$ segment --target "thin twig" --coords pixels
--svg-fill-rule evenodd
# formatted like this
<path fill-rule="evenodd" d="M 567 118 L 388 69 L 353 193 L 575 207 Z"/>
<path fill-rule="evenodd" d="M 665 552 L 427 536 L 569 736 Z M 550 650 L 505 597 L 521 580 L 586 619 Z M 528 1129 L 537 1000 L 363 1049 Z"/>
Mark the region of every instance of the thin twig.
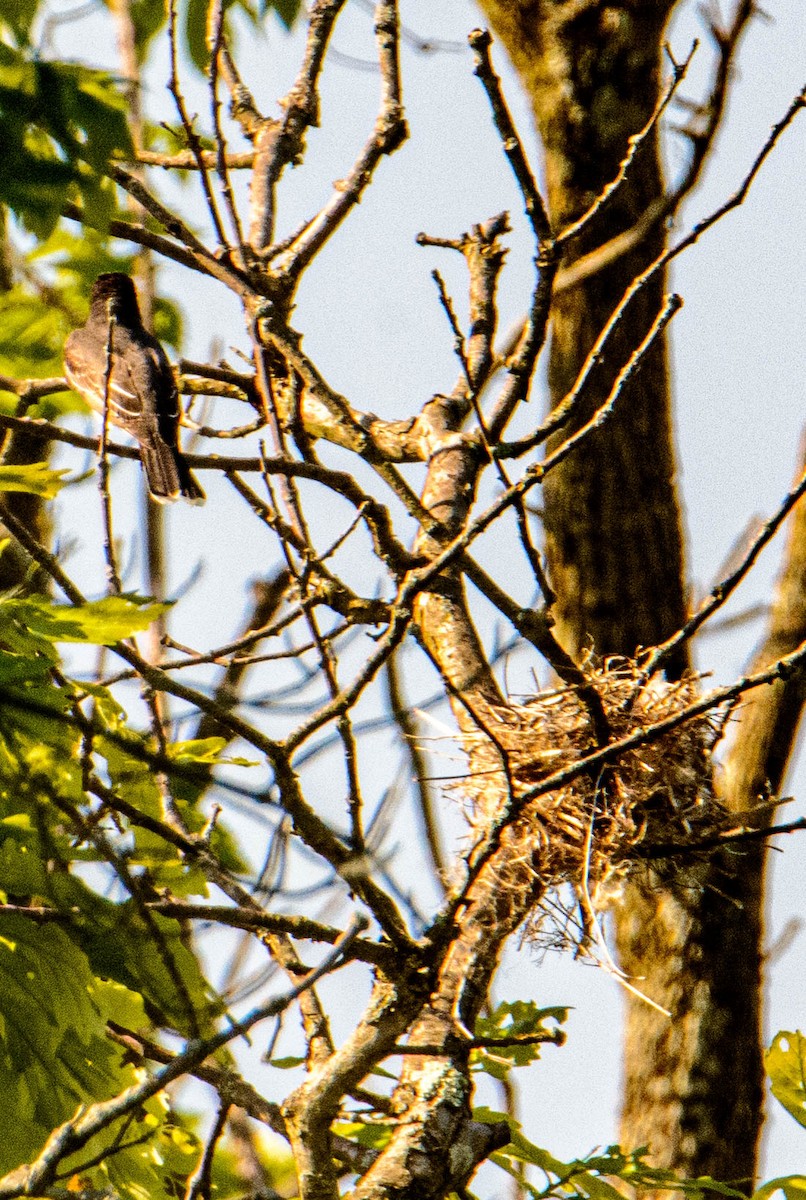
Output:
<path fill-rule="evenodd" d="M 137 151 L 136 158 L 143 165 L 160 167 L 167 170 L 174 169 L 181 171 L 199 170 L 199 158 L 189 150 L 171 153 L 143 149 Z M 226 165 L 229 170 L 251 169 L 254 162 L 254 150 L 236 153 L 231 152 L 226 155 Z M 219 153 L 215 150 L 202 150 L 201 161 L 208 169 L 217 167 Z"/>
<path fill-rule="evenodd" d="M 272 768 L 280 803 L 294 820 L 296 830 L 307 844 L 337 871 L 344 871 L 352 889 L 363 899 L 393 944 L 410 949 L 412 943 L 393 901 L 368 875 L 356 871 L 353 851 L 318 816 L 305 799 L 290 760 L 294 751 L 312 732 L 340 715 L 352 705 L 381 667 L 386 657 L 405 634 L 410 616 L 396 613 L 376 652 L 349 686 L 327 704 L 322 705 L 317 714 L 282 743 L 272 739 L 239 716 L 223 708 L 197 689 L 188 687 L 142 658 L 134 648 L 119 642 L 112 647 L 114 652 L 136 670 L 145 684 L 157 691 L 166 692 L 215 717 L 234 736 L 239 736 L 265 755 Z M 59 585 L 72 604 L 84 604 L 84 597 L 65 573 L 54 556 L 37 542 L 21 522 L 7 513 L 5 522 L 10 532 Z"/>
<path fill-rule="evenodd" d="M 209 455 L 185 454 L 188 465 L 200 470 L 219 470 L 225 473 L 270 473 L 311 480 L 331 488 L 360 510 L 369 532 L 378 558 L 398 577 L 417 563 L 417 559 L 397 540 L 389 511 L 381 502 L 362 490 L 351 473 L 331 469 L 322 464 L 275 457 L 227 457 L 216 454 Z M 54 440 L 99 454 L 100 438 L 79 434 L 45 420 L 16 417 L 0 413 L 0 427 L 25 432 L 45 440 Z M 108 441 L 107 453 L 137 461 L 140 457 L 138 449 Z M 53 387 L 47 393 L 64 389 Z"/>
<path fill-rule="evenodd" d="M 198 169 L 209 213 L 220 248 L 231 249 L 224 230 L 207 167 L 202 155 L 201 140 L 188 113 L 181 89 L 178 68 L 177 9 L 176 0 L 168 0 L 168 30 L 170 53 L 170 70 L 168 86 L 175 103 L 189 147 L 197 159 Z"/>
<path fill-rule="evenodd" d="M 185 1200 L 210 1200 L 212 1187 L 212 1174 L 213 1162 L 217 1146 L 224 1134 L 228 1115 L 231 1107 L 229 1102 L 221 1100 L 219 1104 L 215 1119 L 205 1143 L 203 1152 L 196 1170 L 188 1176 L 185 1193 Z"/>
<path fill-rule="evenodd" d="M 470 34 L 469 41 L 476 58 L 476 73 L 485 89 L 504 152 L 509 162 L 524 201 L 524 207 L 532 228 L 536 249 L 535 260 L 536 276 L 528 315 L 514 353 L 507 365 L 507 379 L 488 421 L 489 441 L 497 445 L 519 404 L 527 398 L 536 363 L 546 339 L 555 277 L 559 262 L 559 256 L 547 210 L 504 96 L 500 78 L 494 72 L 490 53 L 491 39 L 489 33 L 477 30 Z"/>
<path fill-rule="evenodd" d="M 504 453 L 508 456 L 521 453 L 544 440 L 569 420 L 579 401 L 590 375 L 603 356 L 607 344 L 614 330 L 623 320 L 634 297 L 673 260 L 698 241 L 700 237 L 734 209 L 742 204 L 761 168 L 787 128 L 806 105 L 806 87 L 793 100 L 784 115 L 773 127 L 767 139 L 745 175 L 738 189 L 725 201 L 691 229 L 688 234 L 662 253 L 631 283 L 592 347 L 581 367 L 575 383 L 562 401 L 556 406 L 551 415 L 531 437 L 511 444 Z"/>
<path fill-rule="evenodd" d="M 411 765 L 415 790 L 427 845 L 432 864 L 434 877 L 441 891 L 445 893 L 446 864 L 441 843 L 439 826 L 432 793 L 429 781 L 425 756 L 419 742 L 416 722 L 411 711 L 403 698 L 401 676 L 398 665 L 400 656 L 398 652 L 389 656 L 386 664 L 387 692 L 392 716 L 402 735 L 404 751 Z"/>
<path fill-rule="evenodd" d="M 654 201 L 634 225 L 578 259 L 560 272 L 556 281 L 555 295 L 560 295 L 591 278 L 637 247 L 662 223 L 678 212 L 684 200 L 696 187 L 716 140 L 726 108 L 732 71 L 743 33 L 751 18 L 760 12 L 753 0 L 739 0 L 729 29 L 725 31 L 710 22 L 709 31 L 717 50 L 717 60 L 712 84 L 707 99 L 696 106 L 697 115 L 706 113 L 705 126 L 699 130 L 683 129 L 691 142 L 692 154 L 688 166 L 670 194 Z M 691 53 L 684 64 L 678 64 L 666 48 L 675 74 L 690 61 Z"/>
<path fill-rule="evenodd" d="M 103 512 L 105 533 L 104 540 L 104 549 L 108 584 L 114 594 L 119 595 L 123 591 L 115 554 L 112 513 L 112 505 L 109 484 L 108 433 L 109 427 L 109 391 L 114 364 L 113 353 L 115 322 L 114 314 L 110 312 L 109 317 L 103 387 L 103 416 L 99 450 L 99 486 Z"/>
<path fill-rule="evenodd" d="M 227 144 L 220 117 L 221 103 L 218 94 L 219 62 L 224 40 L 224 17 L 225 9 L 223 0 L 213 0 L 209 8 L 207 18 L 207 43 L 210 59 L 208 78 L 209 82 L 211 112 L 216 146 L 216 170 L 238 250 L 238 261 L 242 263 L 246 253 L 246 245 L 229 174 Z M 203 154 L 197 161 L 201 168 L 206 165 Z"/>
<path fill-rule="evenodd" d="M 91 229 L 98 229 L 108 236 L 118 238 L 150 249 L 168 260 L 176 262 L 196 272 L 211 276 L 241 297 L 252 295 L 252 289 L 224 258 L 216 258 L 205 248 L 203 253 L 198 253 L 145 226 L 134 221 L 115 219 L 106 222 L 99 216 L 73 203 L 63 203 L 61 210 L 62 216 Z"/>
<path fill-rule="evenodd" d="M 784 521 L 806 491 L 806 470 L 799 481 L 788 493 L 775 512 L 760 529 L 733 571 L 713 587 L 709 594 L 681 629 L 664 642 L 654 648 L 645 663 L 640 680 L 640 686 L 669 659 L 679 645 L 693 637 L 699 629 L 726 601 L 749 572 L 762 550 L 774 536 Z"/>
<path fill-rule="evenodd" d="M 625 383 L 638 368 L 652 343 L 682 304 L 678 296 L 670 296 L 640 346 L 635 349 L 615 381 L 607 398 L 582 429 L 560 446 L 544 460 L 529 467 L 522 478 L 499 496 L 477 517 L 430 563 L 409 576 L 409 586 L 415 586 L 443 566 L 460 555 L 514 500 L 516 496 L 522 496 L 543 480 L 548 472 L 559 464 L 583 435 L 607 420 Z M 508 456 L 508 447 L 501 447 L 502 456 Z"/>
<path fill-rule="evenodd" d="M 375 28 L 381 76 L 381 101 L 373 132 L 346 177 L 340 181 L 325 207 L 303 227 L 299 235 L 278 258 L 274 259 L 275 267 L 291 280 L 297 280 L 304 269 L 340 226 L 350 212 L 360 201 L 371 181 L 374 172 L 383 157 L 394 153 L 408 137 L 408 131 L 403 111 L 399 59 L 399 22 L 397 0 L 380 0 L 375 11 Z"/>
<path fill-rule="evenodd" d="M 552 231 L 547 210 L 534 177 L 501 89 L 500 81 L 493 68 L 490 53 L 492 39 L 489 31 L 477 29 L 469 33 L 468 40 L 476 60 L 475 73 L 485 88 L 502 144 L 523 195 L 526 213 L 538 243 L 552 241 Z"/>
<path fill-rule="evenodd" d="M 296 939 L 303 939 L 333 945 L 342 935 L 340 930 L 299 914 L 286 914 L 270 913 L 254 907 L 230 907 L 162 900 L 148 902 L 147 908 L 166 917 L 172 917 L 182 921 L 190 919 L 210 922 L 239 929 L 288 934 Z M 353 958 L 389 969 L 394 967 L 394 957 L 389 947 L 363 938 L 356 938 L 351 944 L 349 953 Z"/>
<path fill-rule="evenodd" d="M 558 246 L 563 245 L 581 234 L 594 218 L 599 215 L 622 185 L 633 167 L 639 152 L 651 133 L 657 126 L 663 114 L 686 75 L 689 66 L 698 48 L 698 43 L 695 39 L 686 59 L 679 63 L 669 56 L 673 70 L 671 79 L 644 127 L 635 134 L 628 138 L 627 152 L 619 167 L 617 174 L 602 190 L 586 211 L 577 219 L 558 233 L 556 241 Z"/>
<path fill-rule="evenodd" d="M 276 186 L 287 166 L 301 162 L 304 154 L 306 130 L 319 122 L 319 103 L 318 86 L 332 29 L 346 0 L 318 0 L 311 7 L 303 62 L 294 84 L 282 102 L 283 115 L 280 121 L 267 121 L 259 117 L 252 134 L 256 150 L 250 189 L 250 247 L 261 256 L 270 248 L 274 234 Z"/>

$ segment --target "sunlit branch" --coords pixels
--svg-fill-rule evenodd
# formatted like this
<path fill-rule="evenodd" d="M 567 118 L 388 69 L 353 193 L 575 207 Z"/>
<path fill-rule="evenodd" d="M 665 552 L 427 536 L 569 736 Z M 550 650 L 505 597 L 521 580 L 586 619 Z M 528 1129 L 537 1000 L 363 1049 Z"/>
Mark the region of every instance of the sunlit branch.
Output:
<path fill-rule="evenodd" d="M 287 914 L 269 913 L 258 909 L 187 903 L 175 901 L 149 901 L 148 908 L 167 917 L 173 917 L 179 920 L 193 919 L 245 930 L 264 930 L 274 933 L 286 933 L 296 938 L 334 945 L 342 935 L 340 930 L 298 914 Z M 346 954 L 350 957 L 389 969 L 394 967 L 394 955 L 389 947 L 360 937 L 354 940 Z"/>

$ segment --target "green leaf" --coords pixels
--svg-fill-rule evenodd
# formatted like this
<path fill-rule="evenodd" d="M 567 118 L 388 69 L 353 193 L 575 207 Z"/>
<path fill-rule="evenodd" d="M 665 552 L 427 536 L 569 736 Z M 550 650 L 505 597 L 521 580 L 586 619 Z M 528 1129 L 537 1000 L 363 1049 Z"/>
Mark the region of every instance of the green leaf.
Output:
<path fill-rule="evenodd" d="M 39 776 L 47 780 L 49 786 L 60 791 L 65 798 L 81 796 L 80 735 L 72 719 L 72 695 L 69 687 L 56 687 L 51 677 L 51 666 L 56 653 L 48 643 L 30 638 L 52 655 L 40 651 L 33 657 L 0 651 L 0 776 L 7 791 L 0 790 L 0 811 L 15 813 L 21 809 L 15 798 L 23 795 Z M 5 622 L 3 633 L 6 644 L 12 641 L 18 632 L 10 622 Z"/>
<path fill-rule="evenodd" d="M 390 1124 L 377 1124 L 355 1121 L 334 1124 L 333 1129 L 334 1133 L 366 1147 L 377 1150 L 382 1150 L 389 1142 L 394 1131 L 394 1126 Z"/>
<path fill-rule="evenodd" d="M 193 64 L 201 73 L 206 74 L 209 68 L 209 53 L 207 45 L 207 22 L 208 0 L 187 0 L 185 19 L 185 40 L 189 56 Z M 224 0 L 224 11 L 235 8 L 248 19 L 255 28 L 259 29 L 262 20 L 269 13 L 273 13 L 280 21 L 286 30 L 290 30 L 294 23 L 303 11 L 302 0 L 258 0 L 257 6 L 250 0 Z M 228 35 L 231 49 L 233 44 L 233 30 L 228 25 Z"/>
<path fill-rule="evenodd" d="M 183 941 L 183 931 L 179 922 L 156 914 L 143 914 L 133 899 L 116 904 L 94 893 L 74 876 L 62 876 L 53 881 L 51 889 L 60 909 L 74 915 L 69 931 L 86 955 L 95 973 L 141 995 L 150 1018 L 192 1037 L 196 1028 L 206 1035 L 212 1033 L 214 1019 L 221 1013 L 222 1005 L 212 993 L 196 958 Z"/>
<path fill-rule="evenodd" d="M 130 156 L 133 147 L 127 123 L 127 104 L 114 79 L 107 73 L 73 63 L 42 60 L 33 50 L 0 43 L 0 160 L 4 165 L 0 177 L 0 202 L 7 204 L 30 231 L 44 238 L 54 229 L 65 201 L 77 192 L 90 219 L 99 223 L 107 223 L 115 208 L 115 191 L 105 175 L 109 162 L 116 155 Z"/>
<path fill-rule="evenodd" d="M 181 313 L 177 306 L 163 297 L 158 297 L 155 302 L 154 315 L 154 332 L 161 342 L 177 349 L 181 346 L 183 338 L 183 325 Z"/>
<path fill-rule="evenodd" d="M 750 1200 L 767 1200 L 779 1190 L 787 1200 L 806 1200 L 806 1176 L 800 1175 L 791 1175 L 774 1179 L 766 1183 L 756 1190 Z"/>
<path fill-rule="evenodd" d="M 12 466 L 0 466 L 0 491 L 31 493 L 49 499 L 53 498 L 64 485 L 66 481 L 63 477 L 69 474 L 68 469 L 52 469 L 44 462 Z"/>
<path fill-rule="evenodd" d="M 134 0 L 130 7 L 131 17 L 135 33 L 135 44 L 138 61 L 141 65 L 145 62 L 151 41 L 167 23 L 167 6 L 163 0 Z"/>
<path fill-rule="evenodd" d="M 5 30 L 19 43 L 26 44 L 29 39 L 31 27 L 37 15 L 37 5 L 35 0 L 0 0 L 0 30 Z"/>
<path fill-rule="evenodd" d="M 806 1127 L 806 1038 L 798 1031 L 794 1032 L 782 1031 L 777 1034 L 765 1055 L 765 1068 L 770 1079 L 772 1092 L 775 1097 L 800 1124 Z"/>
<path fill-rule="evenodd" d="M 96 741 L 95 748 L 106 760 L 111 783 L 144 815 L 162 818 L 162 802 L 151 760 L 154 749 L 148 740 L 126 728 L 119 710 L 107 706 L 104 715 L 111 737 L 101 736 Z M 169 889 L 176 895 L 207 895 L 206 879 L 199 868 L 156 833 L 136 826 L 133 830 L 134 841 L 133 862 L 148 869 L 153 885 Z M 187 744 L 179 742 L 180 752 L 174 756 L 172 746 L 167 747 L 168 757 L 175 757 L 182 772 L 169 770 L 169 783 L 185 827 L 192 833 L 198 833 L 207 825 L 208 817 L 197 804 L 210 782 L 209 763 L 206 756 L 199 762 L 194 762 L 192 754 L 184 758 L 182 749 Z M 210 848 L 225 869 L 237 874 L 248 869 L 234 839 L 222 822 L 218 822 L 210 835 Z M 210 739 L 209 752 L 217 743 L 217 739 Z"/>
<path fill-rule="evenodd" d="M 561 1007 L 539 1008 L 532 1001 L 501 1002 L 489 1016 L 477 1018 L 475 1029 L 476 1036 L 493 1039 L 543 1037 L 546 1042 L 561 1044 L 565 1035 L 554 1028 L 545 1028 L 545 1022 L 562 1023 L 567 1019 L 568 1009 Z M 472 1068 L 503 1081 L 511 1068 L 526 1066 L 538 1059 L 541 1052 L 541 1043 L 537 1041 L 527 1041 L 520 1044 L 480 1048 L 473 1051 L 471 1059 Z"/>
<path fill-rule="evenodd" d="M 305 1057 L 289 1056 L 285 1057 L 275 1058 L 269 1059 L 269 1065 L 281 1070 L 285 1070 L 292 1069 L 305 1063 Z"/>
<path fill-rule="evenodd" d="M 215 763 L 220 761 L 219 756 L 229 743 L 222 737 L 209 737 L 205 739 L 195 739 L 173 743 L 169 748 L 170 757 L 178 762 L 193 763 Z"/>
<path fill-rule="evenodd" d="M 302 11 L 302 5 L 301 0 L 261 0 L 261 16 L 269 12 L 274 12 L 286 29 L 290 30 Z"/>
<path fill-rule="evenodd" d="M 120 1010 L 137 1015 L 136 997 L 127 997 L 123 1007 L 107 985 L 93 977 L 86 958 L 61 929 L 52 924 L 39 926 L 19 915 L 0 912 L 0 1023 L 3 1035 L 0 1050 L 0 1126 L 5 1134 L 0 1141 L 0 1171 L 8 1171 L 35 1155 L 54 1128 L 73 1115 L 78 1105 L 108 1098 L 136 1081 L 134 1070 L 122 1064 L 122 1052 L 105 1038 L 106 1020 Z M 156 1129 L 158 1108 L 153 1105 L 134 1120 Z M 140 1004 L 140 1021 L 145 1018 Z"/>
<path fill-rule="evenodd" d="M 42 297 L 26 291 L 23 286 L 17 286 L 8 291 L 0 293 L 0 366 L 4 373 L 17 377 L 35 377 L 61 374 L 62 369 L 62 347 L 70 327 L 60 306 L 49 304 Z"/>
<path fill-rule="evenodd" d="M 43 863 L 37 852 L 39 845 L 39 837 L 31 830 L 24 834 L 21 830 L 11 830 L 4 828 L 0 834 L 0 877 L 3 882 L 3 888 L 6 894 L 41 897 L 47 889 L 47 878 Z"/>
<path fill-rule="evenodd" d="M 0 601 L 0 618 L 12 625 L 10 636 L 20 648 L 31 645 L 31 639 L 43 639 L 50 642 L 85 642 L 98 645 L 110 645 L 146 629 L 171 606 L 166 603 L 152 603 L 140 597 L 130 596 L 112 596 L 74 606 L 57 604 L 43 597 L 20 599 L 6 598 Z"/>
<path fill-rule="evenodd" d="M 245 1162 L 242 1145 L 236 1140 L 229 1141 L 225 1138 L 218 1144 L 212 1166 L 211 1183 L 211 1193 L 215 1200 L 232 1200 L 255 1195 L 254 1180 L 254 1167 Z M 272 1142 L 255 1139 L 254 1151 L 260 1163 L 262 1178 L 268 1186 L 264 1194 L 268 1196 L 293 1196 L 297 1194 L 297 1178 L 291 1151 Z"/>
<path fill-rule="evenodd" d="M 474 1119 L 488 1123 L 506 1123 L 510 1130 L 511 1142 L 492 1156 L 492 1161 L 509 1174 L 518 1175 L 516 1163 L 524 1163 L 540 1168 L 549 1179 L 549 1185 L 541 1192 L 530 1189 L 533 1196 L 563 1195 L 588 1200 L 623 1200 L 623 1191 L 614 1187 L 610 1180 L 615 1177 L 620 1179 L 636 1190 L 642 1188 L 680 1192 L 699 1200 L 714 1192 L 738 1200 L 746 1200 L 745 1193 L 706 1176 L 686 1179 L 667 1169 L 653 1167 L 645 1161 L 646 1148 L 627 1152 L 616 1146 L 607 1147 L 603 1152 L 595 1152 L 583 1159 L 563 1162 L 528 1140 L 523 1134 L 517 1121 L 506 1114 L 481 1107 L 473 1111 Z"/>
<path fill-rule="evenodd" d="M 209 65 L 209 53 L 206 39 L 207 13 L 208 5 L 207 0 L 188 0 L 185 21 L 185 37 L 187 49 L 191 61 L 198 71 L 205 75 Z"/>

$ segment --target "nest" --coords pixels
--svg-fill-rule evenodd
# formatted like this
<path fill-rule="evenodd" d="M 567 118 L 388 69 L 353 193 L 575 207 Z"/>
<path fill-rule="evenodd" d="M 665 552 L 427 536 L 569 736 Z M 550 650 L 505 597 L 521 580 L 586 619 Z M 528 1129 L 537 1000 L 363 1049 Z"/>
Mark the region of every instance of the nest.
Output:
<path fill-rule="evenodd" d="M 546 924 L 546 913 L 560 912 L 567 925 L 569 906 L 558 899 L 557 888 L 570 884 L 578 898 L 583 926 L 619 894 L 627 877 L 639 871 L 683 878 L 689 887 L 707 859 L 695 847 L 725 827 L 728 817 L 714 794 L 712 753 L 724 726 L 725 713 L 714 709 L 691 718 L 658 737 L 651 728 L 680 714 L 701 697 L 700 677 L 691 675 L 674 684 L 654 679 L 645 684 L 638 666 L 630 660 L 611 659 L 584 667 L 587 683 L 599 698 L 609 729 L 608 745 L 639 734 L 640 742 L 606 763 L 551 786 L 551 778 L 597 750 L 590 705 L 583 689 L 569 687 L 538 694 L 522 705 L 496 709 L 485 729 L 462 735 L 472 770 L 460 785 L 474 836 L 470 862 L 485 854 L 491 920 L 506 920 L 511 928 L 527 920 L 527 931 L 537 936 Z"/>

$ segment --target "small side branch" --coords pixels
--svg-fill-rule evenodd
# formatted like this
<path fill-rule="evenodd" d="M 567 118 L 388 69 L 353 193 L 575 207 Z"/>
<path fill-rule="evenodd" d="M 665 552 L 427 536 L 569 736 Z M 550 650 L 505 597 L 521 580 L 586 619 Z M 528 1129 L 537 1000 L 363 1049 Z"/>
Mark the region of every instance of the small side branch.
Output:
<path fill-rule="evenodd" d="M 122 586 L 116 559 L 113 529 L 111 494 L 109 488 L 109 461 L 108 452 L 109 410 L 109 394 L 113 365 L 115 318 L 110 314 L 106 348 L 106 358 L 103 385 L 103 417 L 99 451 L 99 484 L 105 528 L 104 547 L 108 582 L 113 594 L 120 595 Z"/>
<path fill-rule="evenodd" d="M 763 549 L 773 538 L 787 517 L 806 491 L 806 470 L 797 483 L 786 496 L 774 514 L 762 526 L 733 571 L 716 585 L 697 610 L 681 629 L 666 641 L 653 649 L 644 666 L 644 674 L 646 678 L 664 665 L 680 644 L 692 638 L 706 621 L 722 607 L 739 584 L 748 574 Z"/>
<path fill-rule="evenodd" d="M 475 72 L 485 89 L 491 106 L 494 121 L 507 156 L 524 198 L 526 213 L 539 243 L 552 238 L 552 231 L 546 208 L 528 162 L 522 145 L 504 97 L 500 80 L 493 69 L 490 52 L 492 41 L 491 34 L 487 30 L 476 29 L 470 33 L 468 40 L 476 60 Z"/>
<path fill-rule="evenodd" d="M 256 254 L 263 255 L 270 247 L 274 236 L 275 208 L 275 189 L 286 167 L 301 161 L 304 153 L 306 130 L 319 124 L 319 81 L 333 27 L 346 0 L 314 0 L 310 12 L 304 60 L 294 85 L 282 102 L 284 114 L 280 121 L 260 120 L 254 132 L 255 156 L 250 191 L 250 246 Z"/>
<path fill-rule="evenodd" d="M 395 152 L 407 138 L 408 130 L 403 111 L 399 58 L 399 22 L 397 0 L 380 0 L 376 8 L 375 27 L 381 76 L 381 104 L 372 134 L 346 177 L 338 183 L 331 198 L 325 206 L 303 229 L 299 235 L 275 261 L 277 269 L 289 279 L 296 280 L 315 255 L 340 226 L 348 214 L 361 200 L 381 159 Z"/>

